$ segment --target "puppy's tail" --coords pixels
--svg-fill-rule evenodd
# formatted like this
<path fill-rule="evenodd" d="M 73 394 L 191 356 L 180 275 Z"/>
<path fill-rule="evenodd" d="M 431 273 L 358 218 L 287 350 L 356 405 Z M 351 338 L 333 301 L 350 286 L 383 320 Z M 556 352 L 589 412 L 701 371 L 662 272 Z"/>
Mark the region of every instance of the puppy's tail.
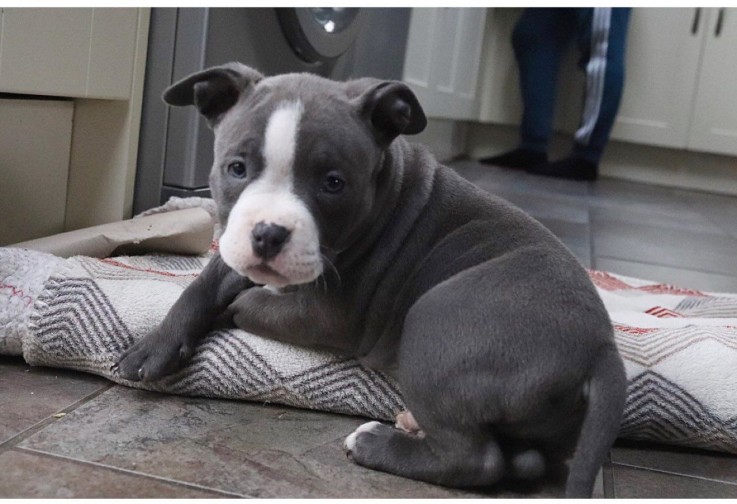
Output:
<path fill-rule="evenodd" d="M 593 366 L 588 388 L 588 404 L 578 441 L 571 463 L 566 486 L 566 497 L 571 498 L 591 497 L 596 476 L 607 454 L 618 434 L 625 402 L 627 381 L 623 362 L 614 345 L 601 351 Z"/>

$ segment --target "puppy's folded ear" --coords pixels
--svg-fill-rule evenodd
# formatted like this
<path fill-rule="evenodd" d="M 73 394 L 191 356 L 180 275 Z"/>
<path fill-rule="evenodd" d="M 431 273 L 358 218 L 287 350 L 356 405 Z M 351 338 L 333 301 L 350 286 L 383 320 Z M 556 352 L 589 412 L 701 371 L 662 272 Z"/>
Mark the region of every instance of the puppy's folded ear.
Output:
<path fill-rule="evenodd" d="M 250 92 L 253 88 L 264 76 L 257 71 L 240 63 L 233 62 L 225 65 L 209 68 L 191 75 L 170 86 L 163 94 L 164 101 L 170 105 L 179 106 L 194 105 L 207 120 L 210 127 L 214 127 L 222 117 L 239 99 L 245 93 Z"/>
<path fill-rule="evenodd" d="M 362 79 L 350 83 L 349 93 L 362 87 L 366 89 L 357 99 L 360 114 L 369 121 L 380 144 L 387 145 L 400 134 L 417 134 L 423 131 L 428 123 L 423 110 L 416 97 L 409 87 L 404 83 L 396 81 L 380 81 L 373 79 Z"/>

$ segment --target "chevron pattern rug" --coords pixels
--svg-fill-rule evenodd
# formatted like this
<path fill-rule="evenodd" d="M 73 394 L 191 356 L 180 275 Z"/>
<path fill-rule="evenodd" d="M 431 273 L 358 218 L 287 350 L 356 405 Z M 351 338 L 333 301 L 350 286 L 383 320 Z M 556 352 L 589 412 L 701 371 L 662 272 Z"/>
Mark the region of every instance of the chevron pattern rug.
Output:
<path fill-rule="evenodd" d="M 151 385 L 127 382 L 109 372 L 116 356 L 158 323 L 182 290 L 196 277 L 208 258 L 168 256 L 146 256 L 97 259 L 78 256 L 64 261 L 47 254 L 17 249 L 0 249 L 0 353 L 21 355 L 32 365 L 69 368 L 98 374 L 125 385 L 171 393 L 275 403 L 389 420 L 402 408 L 401 392 L 388 378 L 342 356 L 290 346 L 236 330 L 214 331 L 203 340 L 190 364 L 180 372 Z M 737 453 L 737 295 L 707 293 L 595 271 L 589 272 L 613 319 L 618 346 L 625 360 L 629 383 L 628 396 L 620 437 L 646 440 Z"/>

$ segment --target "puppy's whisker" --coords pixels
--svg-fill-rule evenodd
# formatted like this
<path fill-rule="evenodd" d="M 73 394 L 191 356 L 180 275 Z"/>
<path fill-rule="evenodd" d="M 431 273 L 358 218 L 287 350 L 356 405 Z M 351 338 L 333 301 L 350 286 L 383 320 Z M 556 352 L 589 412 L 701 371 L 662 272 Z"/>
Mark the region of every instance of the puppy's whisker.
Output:
<path fill-rule="evenodd" d="M 321 253 L 320 254 L 323 260 L 330 268 L 335 274 L 338 280 L 338 285 L 340 285 L 342 281 L 340 274 L 337 268 L 332 262 L 325 254 Z"/>
<path fill-rule="evenodd" d="M 328 292 L 328 285 L 327 280 L 324 275 L 320 275 L 320 277 L 318 277 L 318 281 L 319 281 L 322 287 L 323 293 L 327 294 Z"/>

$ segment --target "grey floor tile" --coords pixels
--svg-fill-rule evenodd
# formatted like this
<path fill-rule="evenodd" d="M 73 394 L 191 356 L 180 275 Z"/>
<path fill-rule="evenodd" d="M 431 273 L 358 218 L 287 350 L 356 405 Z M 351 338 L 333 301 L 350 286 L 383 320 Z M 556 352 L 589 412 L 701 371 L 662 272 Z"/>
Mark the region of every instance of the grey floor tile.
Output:
<path fill-rule="evenodd" d="M 589 202 L 593 208 L 618 208 L 645 213 L 675 213 L 691 210 L 682 191 L 670 188 L 628 181 L 608 178 L 602 178 L 590 186 Z"/>
<path fill-rule="evenodd" d="M 621 465 L 613 464 L 614 491 L 616 498 L 737 498 L 737 485 L 721 483 L 697 478 L 681 476 Z"/>
<path fill-rule="evenodd" d="M 473 495 L 374 472 L 352 465 L 345 457 L 341 449 L 342 439 L 366 419 L 274 406 L 263 406 L 249 403 L 170 396 L 115 387 L 23 442 L 20 447 L 139 472 L 246 496 L 261 497 L 283 497 L 420 496 L 437 497 Z"/>
<path fill-rule="evenodd" d="M 611 223 L 642 225 L 663 229 L 705 234 L 726 235 L 726 233 L 700 213 L 689 209 L 686 204 L 681 204 L 673 208 L 655 206 L 649 209 L 635 209 L 628 207 L 598 207 L 592 206 L 590 210 L 590 221 L 593 226 L 597 227 Z"/>
<path fill-rule="evenodd" d="M 674 474 L 698 477 L 725 483 L 737 484 L 737 455 L 699 450 L 631 442 L 619 442 L 611 452 L 612 462 L 619 464 L 648 469 L 653 469 Z"/>
<path fill-rule="evenodd" d="M 110 469 L 103 467 L 55 458 L 21 450 L 11 450 L 0 454 L 0 498 L 217 498 L 225 495 L 216 493 Z"/>
<path fill-rule="evenodd" d="M 660 227 L 651 225 L 611 220 L 597 220 L 592 211 L 592 224 L 593 253 L 595 257 L 606 257 L 694 270 L 731 275 L 737 274 L 737 239 L 727 235 Z"/>
<path fill-rule="evenodd" d="M 681 191 L 681 197 L 688 205 L 692 210 L 698 212 L 708 220 L 728 234 L 737 237 L 737 197 L 690 191 Z"/>
<path fill-rule="evenodd" d="M 481 181 L 490 184 L 496 183 L 503 187 L 512 187 L 516 185 L 521 178 L 523 178 L 524 173 L 516 170 L 511 170 L 493 166 L 482 164 L 472 160 L 462 159 L 447 164 L 465 178 L 473 182 Z"/>
<path fill-rule="evenodd" d="M 514 191 L 547 195 L 568 196 L 584 199 L 589 195 L 589 183 L 533 175 L 520 170 L 481 164 L 475 161 L 467 160 L 459 160 L 448 164 L 461 175 L 485 189 L 493 192 L 492 188 L 504 188 Z"/>
<path fill-rule="evenodd" d="M 604 490 L 604 474 L 603 469 L 598 472 L 592 495 L 592 498 L 600 499 L 606 497 Z"/>
<path fill-rule="evenodd" d="M 549 219 L 585 225 L 589 224 L 589 211 L 586 202 L 582 199 L 578 200 L 569 198 L 561 198 L 556 196 L 536 195 L 531 195 L 526 193 L 514 192 L 503 189 L 495 192 L 495 194 L 509 201 L 537 219 Z"/>
<path fill-rule="evenodd" d="M 611 462 L 607 461 L 603 466 L 601 474 L 601 487 L 600 491 L 597 487 L 595 487 L 594 496 L 598 498 L 600 492 L 602 494 L 604 498 L 612 499 L 615 498 L 614 490 L 613 475 L 613 468 Z"/>
<path fill-rule="evenodd" d="M 564 244 L 574 255 L 582 266 L 589 269 L 593 268 L 593 262 L 589 245 L 584 246 L 576 245 L 575 243 L 571 243 L 567 240 L 563 239 Z"/>
<path fill-rule="evenodd" d="M 357 498 L 482 498 L 486 497 L 505 498 L 526 497 L 535 498 L 561 496 L 562 488 L 546 486 L 528 493 L 500 488 L 468 491 L 437 486 L 407 479 L 381 472 L 370 470 L 349 462 L 344 455 L 341 438 L 298 455 L 289 456 L 265 453 L 255 455 L 255 460 L 264 465 L 280 471 L 294 475 L 323 489 L 317 495 Z"/>
<path fill-rule="evenodd" d="M 723 274 L 711 273 L 680 268 L 602 257 L 595 257 L 593 261 L 595 269 L 621 274 L 627 276 L 660 282 L 685 287 L 714 292 L 726 292 L 737 293 L 737 276 L 731 276 Z"/>
<path fill-rule="evenodd" d="M 116 387 L 74 411 L 63 419 L 26 440 L 21 446 L 81 460 L 104 464 L 254 497 L 325 496 L 318 488 L 296 475 L 274 469 L 253 459 L 266 453 L 287 457 L 304 451 L 351 432 L 361 421 L 353 418 L 254 405 L 246 403 L 168 396 Z"/>
<path fill-rule="evenodd" d="M 560 179 L 530 174 L 524 172 L 520 172 L 520 177 L 516 182 L 514 186 L 516 189 L 527 192 L 546 194 L 553 194 L 561 196 L 570 196 L 583 199 L 589 194 L 590 188 L 590 183 L 578 181 Z"/>
<path fill-rule="evenodd" d="M 563 221 L 555 219 L 539 218 L 538 220 L 564 243 L 579 260 L 584 267 L 590 268 L 592 264 L 591 249 L 590 226 L 586 224 L 567 221 Z"/>
<path fill-rule="evenodd" d="M 64 370 L 32 367 L 27 365 L 21 358 L 0 356 L 0 443 L 5 441 L 53 414 L 67 407 L 102 388 L 110 383 L 103 378 L 88 374 Z"/>
<path fill-rule="evenodd" d="M 589 247 L 591 243 L 590 236 L 591 233 L 589 224 L 583 223 L 579 223 L 551 218 L 539 218 L 538 220 L 548 229 L 560 239 L 564 241 L 568 244 L 584 247 Z"/>

